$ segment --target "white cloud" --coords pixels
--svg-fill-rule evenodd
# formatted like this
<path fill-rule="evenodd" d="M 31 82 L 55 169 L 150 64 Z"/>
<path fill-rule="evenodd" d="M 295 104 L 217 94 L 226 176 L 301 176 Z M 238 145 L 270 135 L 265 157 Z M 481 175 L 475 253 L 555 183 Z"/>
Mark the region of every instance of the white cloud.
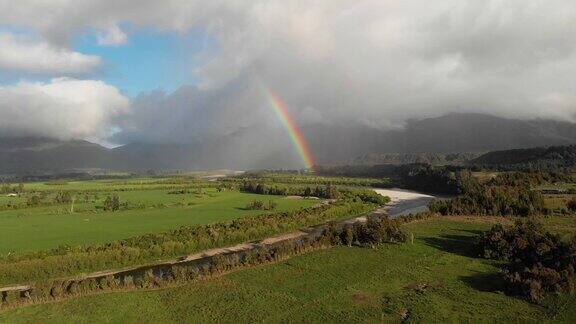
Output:
<path fill-rule="evenodd" d="M 116 25 L 112 25 L 105 33 L 100 32 L 97 36 L 97 41 L 98 45 L 105 46 L 115 46 L 122 45 L 126 43 L 129 37 Z"/>
<path fill-rule="evenodd" d="M 129 107 L 129 100 L 119 93 L 117 89 L 100 81 L 61 78 L 52 80 L 48 83 L 35 83 L 23 82 L 16 85 L 0 88 L 0 135 L 17 136 L 45 136 L 63 139 L 80 138 L 102 138 L 108 136 L 112 128 L 111 122 L 114 117 L 127 111 Z"/>
<path fill-rule="evenodd" d="M 9 33 L 0 33 L 0 69 L 37 73 L 81 74 L 87 73 L 99 66 L 101 62 L 99 56 L 90 55 L 86 55 L 63 48 L 56 47 L 44 41 L 36 41 L 22 37 L 15 36 Z"/>
<path fill-rule="evenodd" d="M 83 54 L 64 48 L 57 47 L 45 41 L 39 41 L 7 33 L 0 33 L 0 69 L 37 73 L 50 74 L 56 73 L 62 75 L 84 74 L 93 70 L 101 64 L 101 59 L 97 56 Z"/>

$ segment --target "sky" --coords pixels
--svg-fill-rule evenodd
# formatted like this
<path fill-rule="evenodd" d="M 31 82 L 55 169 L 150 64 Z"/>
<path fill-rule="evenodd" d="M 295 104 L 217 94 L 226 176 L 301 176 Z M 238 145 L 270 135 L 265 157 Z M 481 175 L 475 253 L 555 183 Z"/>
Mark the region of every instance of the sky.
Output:
<path fill-rule="evenodd" d="M 0 136 L 44 136 L 62 139 L 83 138 L 110 145 L 138 142 L 189 142 L 222 137 L 243 136 L 252 140 L 264 137 L 257 133 L 264 129 L 282 129 L 266 95 L 272 91 L 285 102 L 290 114 L 299 125 L 353 125 L 381 129 L 401 128 L 408 119 L 433 117 L 452 112 L 476 112 L 521 119 L 541 118 L 576 122 L 576 3 L 572 0 L 401 0 L 210 0 L 140 0 L 0 0 Z"/>

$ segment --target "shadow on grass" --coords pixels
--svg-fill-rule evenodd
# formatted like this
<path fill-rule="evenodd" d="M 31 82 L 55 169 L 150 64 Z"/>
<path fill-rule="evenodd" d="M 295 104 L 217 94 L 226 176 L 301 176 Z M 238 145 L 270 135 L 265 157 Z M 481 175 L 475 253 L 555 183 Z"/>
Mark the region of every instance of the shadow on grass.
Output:
<path fill-rule="evenodd" d="M 484 233 L 485 233 L 485 231 L 479 230 L 470 230 L 464 229 L 460 231 L 472 234 L 477 235 L 478 235 L 478 236 Z"/>
<path fill-rule="evenodd" d="M 461 235 L 442 235 L 440 236 L 423 238 L 423 241 L 428 245 L 443 251 L 456 254 L 462 256 L 472 257 L 476 257 L 474 250 L 474 244 L 477 236 Z"/>
<path fill-rule="evenodd" d="M 472 288 L 484 292 L 488 292 L 503 293 L 505 288 L 506 284 L 502 277 L 496 272 L 494 273 L 481 273 L 477 275 L 461 277 L 459 279 L 467 285 Z"/>

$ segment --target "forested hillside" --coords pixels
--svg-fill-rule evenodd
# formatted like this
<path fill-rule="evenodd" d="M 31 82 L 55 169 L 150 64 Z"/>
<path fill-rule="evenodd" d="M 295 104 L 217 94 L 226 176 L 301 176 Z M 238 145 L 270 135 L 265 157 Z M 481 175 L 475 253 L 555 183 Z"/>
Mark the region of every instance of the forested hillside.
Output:
<path fill-rule="evenodd" d="M 570 168 L 576 166 L 576 144 L 569 146 L 564 146 L 542 147 L 527 149 L 519 149 L 490 152 L 475 159 L 469 163 L 472 165 L 487 167 L 494 167 L 506 169 L 543 169 Z"/>

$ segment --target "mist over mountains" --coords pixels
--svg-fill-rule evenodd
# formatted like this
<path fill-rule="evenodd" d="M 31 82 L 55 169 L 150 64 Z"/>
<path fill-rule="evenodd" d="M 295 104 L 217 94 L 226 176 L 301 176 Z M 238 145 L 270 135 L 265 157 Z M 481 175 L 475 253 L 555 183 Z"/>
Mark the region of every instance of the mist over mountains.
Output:
<path fill-rule="evenodd" d="M 251 129 L 247 128 L 228 135 L 195 142 L 183 143 L 133 143 L 114 148 L 108 148 L 82 140 L 67 141 L 36 137 L 0 138 L 0 174 L 24 174 L 103 170 L 118 171 L 177 170 L 219 169 L 300 168 L 302 164 L 286 134 L 276 129 Z M 364 126 L 337 127 L 324 124 L 311 125 L 303 129 L 319 164 L 354 163 L 367 156 L 372 156 L 366 162 L 378 163 L 378 154 L 427 152 L 433 153 L 470 152 L 484 153 L 488 151 L 556 145 L 567 145 L 576 143 L 576 125 L 572 123 L 547 120 L 515 120 L 480 114 L 451 114 L 440 117 L 408 121 L 404 129 L 392 130 L 381 130 Z"/>

